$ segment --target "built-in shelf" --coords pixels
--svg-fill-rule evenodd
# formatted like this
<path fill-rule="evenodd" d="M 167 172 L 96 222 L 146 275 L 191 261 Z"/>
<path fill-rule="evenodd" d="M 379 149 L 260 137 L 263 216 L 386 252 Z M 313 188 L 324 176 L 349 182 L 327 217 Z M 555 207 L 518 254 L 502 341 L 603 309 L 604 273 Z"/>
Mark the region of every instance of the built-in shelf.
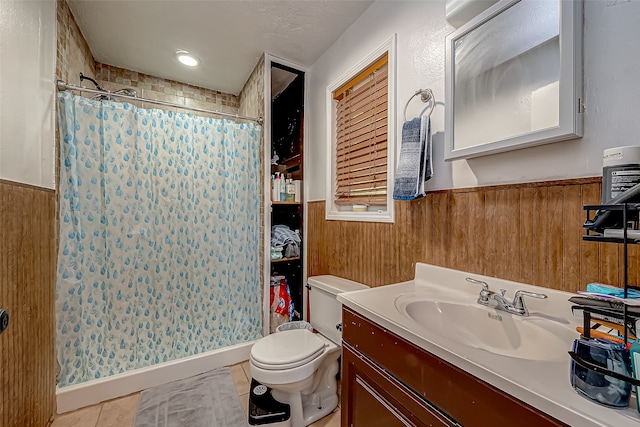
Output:
<path fill-rule="evenodd" d="M 282 201 L 280 192 L 272 201 L 270 196 L 272 192 L 266 195 L 265 205 L 270 214 L 270 232 L 275 225 L 283 227 L 277 238 L 269 241 L 278 247 L 283 246 L 279 255 L 299 255 L 277 259 L 269 259 L 270 278 L 278 277 L 278 283 L 285 279 L 294 309 L 293 315 L 287 320 L 302 320 L 302 313 L 306 313 L 305 305 L 304 244 L 285 230 L 287 228 L 301 239 L 304 234 L 304 205 L 301 201 L 304 196 L 304 164 L 304 131 L 305 72 L 270 60 L 264 64 L 271 69 L 271 81 L 266 83 L 272 92 L 267 101 L 271 103 L 270 131 L 265 133 L 265 149 L 272 160 L 265 168 L 265 180 L 273 179 L 275 174 L 279 175 L 281 180 L 280 184 L 286 185 L 284 180 L 296 182 L 295 186 L 297 197 L 289 195 L 288 201 Z M 288 246 L 297 244 L 298 248 L 293 247 L 288 251 Z M 270 330 L 274 333 L 275 324 L 271 324 Z M 270 258 L 270 254 L 264 254 Z"/>
<path fill-rule="evenodd" d="M 300 260 L 300 257 L 289 257 L 291 258 L 287 258 L 275 259 L 277 260 L 272 259 L 271 262 L 274 263 L 284 262 L 291 261 Z"/>

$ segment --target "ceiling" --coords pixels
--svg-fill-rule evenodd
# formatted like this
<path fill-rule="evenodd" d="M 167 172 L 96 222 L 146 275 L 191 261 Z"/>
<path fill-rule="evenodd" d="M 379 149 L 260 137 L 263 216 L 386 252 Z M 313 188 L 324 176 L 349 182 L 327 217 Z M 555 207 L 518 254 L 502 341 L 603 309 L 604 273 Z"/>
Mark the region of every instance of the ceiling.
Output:
<path fill-rule="evenodd" d="M 209 0 L 202 1 L 176 0 L 169 1 L 147 0 L 131 1 L 109 0 L 68 0 L 69 5 L 96 61 L 123 68 L 233 94 L 239 93 L 263 52 L 288 60 L 305 67 L 311 66 L 370 5 L 374 1 L 364 0 Z M 186 50 L 196 55 L 201 61 L 200 67 L 188 68 L 178 62 L 174 55 L 177 50 Z"/>

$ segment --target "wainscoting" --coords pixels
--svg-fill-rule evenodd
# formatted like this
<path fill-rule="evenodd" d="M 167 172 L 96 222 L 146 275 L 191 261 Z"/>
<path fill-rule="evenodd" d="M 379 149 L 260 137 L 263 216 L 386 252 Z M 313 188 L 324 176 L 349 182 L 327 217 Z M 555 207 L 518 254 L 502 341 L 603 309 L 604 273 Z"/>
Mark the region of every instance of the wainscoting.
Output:
<path fill-rule="evenodd" d="M 598 177 L 570 180 L 448 190 L 429 193 L 425 198 L 410 202 L 396 202 L 396 224 L 335 221 L 325 221 L 325 202 L 308 202 L 308 275 L 330 274 L 351 279 L 373 287 L 413 279 L 415 262 L 422 262 L 572 292 L 583 289 L 588 282 L 595 281 L 619 285 L 623 282 L 622 245 L 582 241 L 585 214 L 582 205 L 600 203 L 602 180 Z M 639 280 L 640 248 L 631 244 L 629 248 L 629 284 L 636 284 Z"/>
<path fill-rule="evenodd" d="M 10 317 L 9 327 L 0 337 L 0 425 L 4 427 L 19 426 L 45 427 L 55 412 L 55 379 L 56 375 L 54 302 L 55 278 L 55 191 L 0 180 L 0 307 L 8 312 Z"/>

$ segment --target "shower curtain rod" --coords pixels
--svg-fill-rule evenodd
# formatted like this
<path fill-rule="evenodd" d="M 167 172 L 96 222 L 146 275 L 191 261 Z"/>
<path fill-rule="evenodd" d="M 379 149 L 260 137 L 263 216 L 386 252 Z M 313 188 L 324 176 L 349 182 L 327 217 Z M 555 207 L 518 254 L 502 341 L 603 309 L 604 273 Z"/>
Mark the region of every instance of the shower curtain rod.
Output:
<path fill-rule="evenodd" d="M 119 94 L 114 94 L 108 91 L 104 91 L 77 86 L 68 84 L 62 80 L 58 80 L 56 86 L 58 91 L 63 91 L 72 90 L 104 95 L 111 95 L 117 98 L 122 98 L 134 101 L 138 101 L 156 104 L 168 107 L 178 108 L 205 113 L 218 115 L 240 119 L 254 121 L 261 125 L 263 124 L 263 117 L 249 117 L 236 114 L 204 109 L 178 104 L 151 99 L 147 98 L 137 97 Z"/>

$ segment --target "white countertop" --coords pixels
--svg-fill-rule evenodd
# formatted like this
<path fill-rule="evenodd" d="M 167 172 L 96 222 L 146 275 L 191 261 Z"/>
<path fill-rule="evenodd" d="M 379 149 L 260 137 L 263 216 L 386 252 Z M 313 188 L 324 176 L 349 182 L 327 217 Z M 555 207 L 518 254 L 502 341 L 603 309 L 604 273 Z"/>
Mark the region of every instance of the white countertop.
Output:
<path fill-rule="evenodd" d="M 635 409 L 635 401 L 632 396 L 630 408 L 616 409 L 601 406 L 578 394 L 570 385 L 570 357 L 566 352 L 571 349 L 572 342 L 567 342 L 565 354 L 557 360 L 541 361 L 507 357 L 458 343 L 421 326 L 401 313 L 396 307 L 395 302 L 398 297 L 404 294 L 420 293 L 432 299 L 451 295 L 474 302 L 480 290 L 479 286 L 464 281 L 467 276 L 486 281 L 492 290 L 506 289 L 509 296 L 518 288 L 547 294 L 549 298 L 545 300 L 526 299 L 527 304 L 532 316 L 561 316 L 569 322 L 571 329 L 581 325 L 581 320 L 571 317 L 569 298 L 573 294 L 424 264 L 416 264 L 416 278 L 412 281 L 358 291 L 339 294 L 337 299 L 356 312 L 408 341 L 505 392 L 569 425 L 578 427 L 605 426 L 623 427 L 640 425 L 640 416 Z M 576 331 L 575 338 L 580 335 Z"/>

